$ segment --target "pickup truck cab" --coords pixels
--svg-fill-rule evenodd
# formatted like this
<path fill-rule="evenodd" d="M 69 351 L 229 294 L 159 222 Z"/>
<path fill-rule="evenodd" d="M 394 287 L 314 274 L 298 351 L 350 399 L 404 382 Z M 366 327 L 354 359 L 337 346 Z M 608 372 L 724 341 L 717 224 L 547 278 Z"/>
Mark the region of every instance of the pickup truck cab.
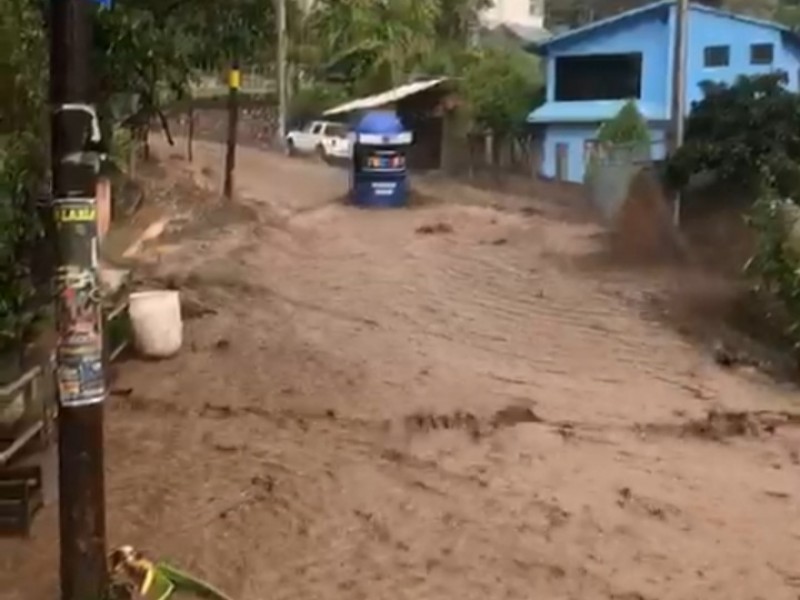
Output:
<path fill-rule="evenodd" d="M 302 154 L 315 154 L 320 158 L 326 161 L 334 159 L 351 159 L 352 146 L 347 126 L 341 123 L 325 121 L 311 121 L 301 129 L 291 131 L 287 134 L 286 141 L 287 152 L 291 155 Z"/>

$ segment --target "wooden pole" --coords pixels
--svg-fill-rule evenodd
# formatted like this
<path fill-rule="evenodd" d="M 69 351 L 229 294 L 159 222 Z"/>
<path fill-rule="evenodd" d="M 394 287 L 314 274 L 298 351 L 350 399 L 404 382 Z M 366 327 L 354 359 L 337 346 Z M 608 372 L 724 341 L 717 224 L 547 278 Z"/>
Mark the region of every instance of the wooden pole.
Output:
<path fill-rule="evenodd" d="M 193 144 L 195 129 L 195 121 L 194 98 L 190 94 L 189 98 L 188 115 L 187 155 L 187 157 L 189 162 L 193 162 Z"/>
<path fill-rule="evenodd" d="M 103 437 L 103 413 L 106 394 L 103 357 L 102 317 L 98 290 L 96 181 L 99 169 L 99 156 L 89 144 L 99 144 L 101 135 L 98 120 L 90 99 L 91 0 L 52 0 L 51 76 L 52 132 L 52 202 L 58 258 L 57 285 L 57 389 L 60 409 L 58 423 L 61 600 L 95 600 L 103 597 L 107 585 Z"/>
<path fill-rule="evenodd" d="M 229 75 L 229 86 L 228 109 L 229 117 L 227 147 L 225 166 L 224 195 L 226 198 L 231 199 L 233 195 L 235 162 L 236 157 L 236 153 L 238 121 L 238 95 L 241 77 L 239 69 L 238 61 L 234 59 Z"/>
<path fill-rule="evenodd" d="M 284 146 L 287 132 L 288 94 L 287 67 L 287 27 L 286 0 L 276 0 L 277 4 L 278 48 L 277 64 L 278 63 L 277 81 L 278 85 L 278 105 L 279 110 L 278 121 L 278 134 L 280 147 Z"/>
<path fill-rule="evenodd" d="M 686 89 L 685 73 L 686 59 L 686 46 L 688 22 L 688 0 L 676 0 L 676 23 L 673 70 L 672 117 L 673 140 L 672 151 L 676 151 L 683 144 L 684 136 Z"/>
<path fill-rule="evenodd" d="M 686 80 L 685 76 L 687 35 L 688 29 L 688 0 L 676 0 L 675 28 L 673 63 L 673 78 L 671 106 L 672 118 L 672 144 L 670 149 L 673 154 L 683 145 L 686 104 Z M 680 225 L 681 199 L 679 191 L 675 198 L 673 206 L 673 219 L 676 226 Z"/>

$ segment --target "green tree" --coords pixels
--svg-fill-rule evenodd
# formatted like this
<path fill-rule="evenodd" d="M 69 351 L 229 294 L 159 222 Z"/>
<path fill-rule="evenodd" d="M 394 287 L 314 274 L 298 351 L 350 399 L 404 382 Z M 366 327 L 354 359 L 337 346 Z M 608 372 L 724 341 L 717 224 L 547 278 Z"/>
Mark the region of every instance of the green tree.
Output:
<path fill-rule="evenodd" d="M 757 234 L 757 245 L 753 256 L 746 266 L 746 271 L 757 279 L 759 289 L 776 297 L 783 307 L 789 324 L 787 333 L 794 342 L 796 349 L 800 349 L 800 194 L 800 97 L 786 89 L 787 78 L 785 72 L 740 78 L 733 84 L 705 84 L 705 98 L 693 106 L 687 124 L 685 145 L 669 160 L 668 173 L 675 185 L 685 185 L 693 174 L 711 172 L 718 182 L 752 196 L 754 202 L 748 221 Z"/>
<path fill-rule="evenodd" d="M 651 140 L 650 132 L 646 121 L 639 111 L 635 100 L 627 101 L 613 118 L 603 123 L 597 133 L 597 141 L 601 144 L 604 151 L 603 155 L 610 153 L 618 159 L 629 161 L 638 159 L 643 160 L 649 159 L 651 150 L 650 144 Z M 586 168 L 585 177 L 585 182 L 591 184 L 596 176 L 600 167 L 601 155 L 593 153 Z"/>
<path fill-rule="evenodd" d="M 32 0 L 0 0 L 0 116 L 0 353 L 16 347 L 25 335 L 32 320 L 31 303 L 34 293 L 31 277 L 31 251 L 38 238 L 40 230 L 32 206 L 33 195 L 45 172 L 48 147 L 40 142 L 46 135 L 46 86 L 47 54 L 42 17 L 37 4 Z"/>
<path fill-rule="evenodd" d="M 290 120 L 303 122 L 315 118 L 327 109 L 348 100 L 347 90 L 342 86 L 325 82 L 313 82 L 299 90 L 291 99 Z"/>
<path fill-rule="evenodd" d="M 704 83 L 705 98 L 694 105 L 687 121 L 685 143 L 668 163 L 668 174 L 675 185 L 684 186 L 693 175 L 703 172 L 711 172 L 719 182 L 754 192 L 761 191 L 766 175 L 780 196 L 797 198 L 800 191 L 800 96 L 786 89 L 787 74 L 780 72 L 740 78 L 733 84 Z"/>
<path fill-rule="evenodd" d="M 404 83 L 407 78 L 430 52 L 435 49 L 437 20 L 441 14 L 438 0 L 318 0 L 308 20 L 306 38 L 313 41 L 317 48 L 318 75 L 347 82 L 355 93 L 369 93 Z"/>
<path fill-rule="evenodd" d="M 117 0 L 111 10 L 98 8 L 95 21 L 95 71 L 99 76 L 98 102 L 108 138 L 114 124 L 124 120 L 145 138 L 152 118 L 158 117 L 171 142 L 164 109 L 167 104 L 186 97 L 194 72 L 211 65 L 217 68 L 229 67 L 235 59 L 247 64 L 264 61 L 274 42 L 275 14 L 273 0 L 233 0 L 223 3 L 212 0 L 175 0 L 171 2 L 158 2 L 154 0 Z"/>
<path fill-rule="evenodd" d="M 639 111 L 635 101 L 627 101 L 614 118 L 603 123 L 598 132 L 598 141 L 602 143 L 613 144 L 649 144 L 651 140 L 650 132 L 645 120 Z"/>
<path fill-rule="evenodd" d="M 453 42 L 460 44 L 469 43 L 472 35 L 480 26 L 479 16 L 481 12 L 493 5 L 493 0 L 440 0 L 439 13 L 435 26 L 437 38 L 440 43 Z"/>
<path fill-rule="evenodd" d="M 527 114 L 543 101 L 543 88 L 538 59 L 520 50 L 500 48 L 487 48 L 474 54 L 464 73 L 461 89 L 476 127 L 491 130 L 500 138 L 517 132 L 524 127 Z"/>

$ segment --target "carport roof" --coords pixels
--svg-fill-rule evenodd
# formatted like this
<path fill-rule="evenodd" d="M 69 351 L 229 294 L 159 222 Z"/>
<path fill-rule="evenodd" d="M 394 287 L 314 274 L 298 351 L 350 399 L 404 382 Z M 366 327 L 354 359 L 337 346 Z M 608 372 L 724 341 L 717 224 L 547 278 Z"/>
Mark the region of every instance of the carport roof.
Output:
<path fill-rule="evenodd" d="M 393 103 L 408 97 L 433 88 L 447 81 L 447 77 L 428 80 L 405 84 L 384 92 L 350 101 L 330 109 L 324 112 L 324 116 L 332 116 L 356 111 L 373 109 Z"/>

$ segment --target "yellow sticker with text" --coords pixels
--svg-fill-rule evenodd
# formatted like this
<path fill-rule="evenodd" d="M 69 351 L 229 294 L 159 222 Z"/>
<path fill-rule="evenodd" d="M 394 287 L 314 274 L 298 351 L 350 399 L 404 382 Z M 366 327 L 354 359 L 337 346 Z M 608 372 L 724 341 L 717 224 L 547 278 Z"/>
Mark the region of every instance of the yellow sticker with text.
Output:
<path fill-rule="evenodd" d="M 91 222 L 96 220 L 96 209 L 93 207 L 60 207 L 56 209 L 56 221 L 64 223 Z"/>

